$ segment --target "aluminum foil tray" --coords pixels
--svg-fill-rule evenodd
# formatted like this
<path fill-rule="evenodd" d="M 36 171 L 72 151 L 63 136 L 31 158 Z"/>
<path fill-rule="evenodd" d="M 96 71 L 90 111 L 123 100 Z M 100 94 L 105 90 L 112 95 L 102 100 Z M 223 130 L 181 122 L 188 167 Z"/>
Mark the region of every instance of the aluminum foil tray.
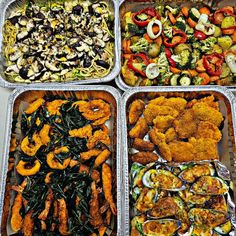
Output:
<path fill-rule="evenodd" d="M 33 87 L 52 86 L 62 84 L 68 84 L 72 85 L 81 84 L 91 84 L 104 83 L 108 82 L 112 80 L 119 74 L 120 68 L 120 54 L 118 50 L 118 40 L 117 34 L 119 27 L 119 4 L 117 0 L 104 0 L 109 4 L 110 8 L 114 13 L 115 18 L 114 23 L 114 33 L 115 37 L 114 42 L 114 64 L 113 68 L 110 73 L 106 76 L 102 78 L 93 78 L 85 80 L 81 80 L 66 82 L 61 82 L 63 83 L 58 82 L 38 83 L 39 82 L 29 84 L 25 83 L 19 83 L 9 82 L 6 78 L 4 73 L 4 69 L 3 65 L 4 65 L 3 41 L 3 28 L 5 19 L 10 15 L 11 11 L 11 5 L 16 4 L 20 5 L 25 4 L 27 0 L 0 0 L 0 8 L 1 12 L 0 17 L 0 86 L 10 88 L 18 88 L 24 86 L 29 87 Z M 39 2 L 44 2 L 44 0 L 39 0 Z"/>
<path fill-rule="evenodd" d="M 121 216 L 122 181 L 121 176 L 122 170 L 120 154 L 121 144 L 120 113 L 119 109 L 120 105 L 120 93 L 115 89 L 109 86 L 88 86 L 76 86 L 63 88 L 60 86 L 49 86 L 46 88 L 42 87 L 29 89 L 30 88 L 23 88 L 14 90 L 8 101 L 8 108 L 6 128 L 6 133 L 4 155 L 2 159 L 2 168 L 0 178 L 1 183 L 0 188 L 0 223 L 2 220 L 2 216 L 4 204 L 4 200 L 6 181 L 9 166 L 8 165 L 11 138 L 13 123 L 15 115 L 21 114 L 22 110 L 22 106 L 24 106 L 30 102 L 45 95 L 62 95 L 68 98 L 72 97 L 74 94 L 79 99 L 102 99 L 111 105 L 111 116 L 108 123 L 106 123 L 110 130 L 109 135 L 111 139 L 111 149 L 112 154 L 110 159 L 110 163 L 113 173 L 116 173 L 116 178 L 114 182 L 116 183 L 117 195 L 116 194 L 117 215 L 115 224 L 117 231 L 117 236 L 122 235 Z M 8 235 L 12 235 L 12 231 L 9 225 L 9 217 L 8 219 L 7 228 Z M 18 127 L 18 123 L 16 125 L 16 135 L 20 135 L 20 130 Z M 11 184 L 17 181 L 17 176 L 13 176 Z M 14 170 L 14 175 L 17 173 Z M 1 223 L 0 224 L 1 229 Z"/>
<path fill-rule="evenodd" d="M 122 16 L 124 12 L 131 11 L 137 11 L 147 7 L 157 5 L 157 4 L 162 5 L 180 6 L 181 5 L 196 6 L 200 6 L 204 5 L 208 6 L 212 9 L 215 10 L 221 8 L 225 6 L 235 6 L 236 3 L 235 0 L 223 1 L 225 0 L 205 0 L 207 1 L 201 0 L 188 0 L 190 1 L 182 0 L 172 0 L 174 1 L 166 0 L 120 0 L 119 2 L 120 6 L 119 11 L 120 17 L 120 21 L 122 20 Z M 125 91 L 129 89 L 135 89 L 135 85 L 134 87 L 127 84 L 124 81 L 121 74 L 115 79 L 119 88 Z M 121 43 L 122 39 L 121 30 L 121 22 L 120 22 L 118 34 L 118 39 L 119 43 L 118 44 L 119 48 L 118 49 L 121 54 L 120 59 L 121 57 L 120 64 L 121 62 L 120 68 L 122 65 L 122 48 Z M 232 86 L 226 86 L 232 90 L 236 90 L 236 86 L 234 83 Z M 172 86 L 175 87 L 177 86 Z"/>
<path fill-rule="evenodd" d="M 130 235 L 130 218 L 134 212 L 131 209 L 131 197 L 130 199 L 131 188 L 130 184 L 131 178 L 130 171 L 131 165 L 129 159 L 129 151 L 132 151 L 128 135 L 128 126 L 127 117 L 129 106 L 135 99 L 140 99 L 145 100 L 149 95 L 152 99 L 161 96 L 167 97 L 197 98 L 201 98 L 205 96 L 213 95 L 218 100 L 221 113 L 222 113 L 225 118 L 224 123 L 224 127 L 222 131 L 223 137 L 218 145 L 219 157 L 220 155 L 219 161 L 224 167 L 225 165 L 224 172 L 226 177 L 229 170 L 231 179 L 233 183 L 233 193 L 234 197 L 231 202 L 233 207 L 232 215 L 233 225 L 235 222 L 235 205 L 234 207 L 236 192 L 236 170 L 235 172 L 236 162 L 235 156 L 236 150 L 235 140 L 236 134 L 236 100 L 233 94 L 225 88 L 221 87 L 210 88 L 210 87 L 201 86 L 200 88 L 195 87 L 187 88 L 173 88 L 168 87 L 150 88 L 152 87 L 144 88 L 137 88 L 125 92 L 122 98 L 122 108 L 121 115 L 125 119 L 122 125 L 122 132 L 123 142 L 122 140 L 123 152 L 122 158 L 123 162 L 123 182 L 125 190 L 124 193 L 124 205 L 122 217 L 122 225 L 124 225 L 124 235 Z M 167 163 L 164 160 L 164 164 L 173 165 L 173 162 Z M 181 163 L 174 163 L 174 166 L 181 166 Z M 159 160 L 163 163 L 163 160 Z"/>

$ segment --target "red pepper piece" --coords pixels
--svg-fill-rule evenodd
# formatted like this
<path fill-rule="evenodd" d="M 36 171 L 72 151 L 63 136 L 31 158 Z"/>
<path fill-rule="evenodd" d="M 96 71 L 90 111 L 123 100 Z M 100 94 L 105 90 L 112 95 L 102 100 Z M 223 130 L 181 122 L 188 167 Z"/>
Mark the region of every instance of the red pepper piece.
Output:
<path fill-rule="evenodd" d="M 142 11 L 137 12 L 132 15 L 132 19 L 135 24 L 141 27 L 143 27 L 147 26 L 151 19 L 152 18 L 156 17 L 159 21 L 161 18 L 161 17 L 154 8 L 149 7 L 147 8 L 140 10 Z M 148 19 L 144 21 L 138 19 L 137 16 L 141 14 L 144 13 L 148 15 Z"/>
<path fill-rule="evenodd" d="M 234 16 L 236 19 L 236 15 L 235 15 L 233 10 L 229 9 L 228 7 L 224 7 L 224 8 L 218 10 L 214 12 L 213 17 L 212 16 L 211 21 L 215 24 L 221 24 L 221 23 L 223 19 L 222 17 L 225 16 Z M 219 18 L 217 15 L 218 14 L 222 14 L 224 15 Z M 219 20 L 220 19 L 222 20 Z"/>
<path fill-rule="evenodd" d="M 165 48 L 165 54 L 168 60 L 170 65 L 175 68 L 176 68 L 176 62 L 171 58 L 172 54 L 170 50 L 167 48 Z"/>
<path fill-rule="evenodd" d="M 129 69 L 133 70 L 134 72 L 138 73 L 144 77 L 146 77 L 146 73 L 141 70 L 140 70 L 135 67 L 134 67 L 133 63 L 135 59 L 139 58 L 143 60 L 141 61 L 147 66 L 149 64 L 150 64 L 148 57 L 144 54 L 143 53 L 139 53 L 137 54 L 132 54 L 129 60 L 128 61 L 127 65 Z"/>
<path fill-rule="evenodd" d="M 204 32 L 199 31 L 195 31 L 194 35 L 196 39 L 197 37 L 199 40 L 203 40 L 207 38 L 206 34 L 202 33 Z"/>
<path fill-rule="evenodd" d="M 203 63 L 204 67 L 209 75 L 214 76 L 220 76 L 222 73 L 222 66 L 224 61 L 224 57 L 223 54 L 213 53 L 214 54 L 207 55 L 203 57 Z"/>
<path fill-rule="evenodd" d="M 186 33 L 178 29 L 173 28 L 173 37 L 179 35 L 177 36 L 181 36 L 182 38 L 179 42 L 175 42 L 175 43 L 170 42 L 171 39 L 167 38 L 169 37 L 164 36 L 164 45 L 169 48 L 175 47 L 175 46 L 179 44 L 184 43 L 187 41 L 187 37 Z"/>

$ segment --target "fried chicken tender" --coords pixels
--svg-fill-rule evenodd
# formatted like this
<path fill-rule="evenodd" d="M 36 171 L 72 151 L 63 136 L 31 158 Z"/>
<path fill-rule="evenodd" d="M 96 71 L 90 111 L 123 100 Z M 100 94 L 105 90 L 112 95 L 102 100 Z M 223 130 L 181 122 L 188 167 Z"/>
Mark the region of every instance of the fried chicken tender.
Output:
<path fill-rule="evenodd" d="M 165 133 L 166 144 L 167 143 L 168 143 L 177 139 L 177 134 L 174 128 L 172 127 L 168 129 Z"/>
<path fill-rule="evenodd" d="M 143 114 L 148 124 L 150 125 L 152 124 L 154 119 L 158 116 L 162 116 L 169 115 L 175 118 L 178 116 L 179 112 L 175 109 L 169 106 L 163 106 L 165 105 L 160 106 L 151 104 L 148 104 L 145 109 Z"/>
<path fill-rule="evenodd" d="M 87 144 L 88 149 L 93 149 L 98 143 L 102 143 L 107 146 L 109 146 L 111 143 L 110 138 L 108 134 L 101 130 L 96 130 L 98 131 L 95 131 L 93 135 L 90 137 L 89 138 Z"/>
<path fill-rule="evenodd" d="M 158 160 L 158 156 L 155 153 L 151 152 L 139 152 L 137 153 L 136 153 L 132 155 L 131 154 L 131 158 L 133 162 L 137 162 L 144 165 L 148 164 L 152 162 L 154 162 Z"/>
<path fill-rule="evenodd" d="M 175 118 L 169 115 L 165 116 L 157 116 L 153 121 L 155 127 L 161 132 L 165 132 L 166 129 L 170 128 L 172 124 L 175 119 Z"/>
<path fill-rule="evenodd" d="M 53 196 L 54 198 L 53 191 L 52 192 L 51 187 L 48 191 L 48 195 L 47 195 L 45 203 L 45 207 L 43 211 L 42 211 L 38 217 L 38 219 L 45 221 L 47 218 L 51 205 L 53 201 Z"/>
<path fill-rule="evenodd" d="M 91 185 L 92 196 L 90 202 L 89 201 L 90 209 L 90 221 L 91 225 L 95 227 L 95 228 L 99 228 L 103 223 L 102 217 L 99 210 L 99 201 L 98 190 L 96 189 L 96 185 L 94 181 L 93 181 Z"/>
<path fill-rule="evenodd" d="M 175 142 L 171 142 L 168 144 L 172 157 L 173 161 L 178 162 L 186 162 L 195 160 L 195 155 L 196 155 L 194 146 L 193 144 L 188 142 L 174 141 Z"/>
<path fill-rule="evenodd" d="M 222 135 L 218 127 L 210 122 L 206 121 L 201 121 L 198 126 L 198 128 L 195 136 L 197 139 L 202 138 L 210 138 L 218 142 L 221 140 L 222 136 Z"/>
<path fill-rule="evenodd" d="M 143 112 L 145 107 L 145 103 L 140 99 L 136 99 L 138 100 L 133 101 L 131 105 L 130 104 L 129 115 L 129 123 L 131 124 L 135 124 L 138 120 L 140 116 L 141 116 Z"/>
<path fill-rule="evenodd" d="M 206 104 L 206 103 L 201 102 L 194 105 L 192 109 L 193 109 L 194 114 L 195 118 L 201 121 L 208 121 L 219 127 L 222 122 L 224 119 L 222 113 Z"/>
<path fill-rule="evenodd" d="M 84 138 L 88 138 L 92 136 L 92 127 L 89 123 L 89 125 L 87 125 L 83 127 L 78 129 L 74 129 L 69 131 L 69 135 L 72 137 Z"/>
<path fill-rule="evenodd" d="M 95 168 L 99 166 L 108 159 L 111 153 L 108 149 L 103 150 L 100 154 L 99 154 L 95 160 L 94 165 Z"/>
<path fill-rule="evenodd" d="M 166 142 L 166 139 L 164 134 L 158 131 L 158 130 L 155 126 L 153 129 L 149 131 L 149 135 L 151 142 L 155 144 L 156 145 L 160 144 L 158 143 Z"/>
<path fill-rule="evenodd" d="M 149 104 L 156 105 L 160 106 L 163 105 L 166 99 L 164 96 L 160 96 L 160 97 L 155 98 L 149 101 L 148 104 L 149 106 Z"/>
<path fill-rule="evenodd" d="M 194 160 L 198 161 L 203 160 L 212 160 L 219 159 L 218 151 L 217 147 L 217 143 L 215 140 L 208 138 L 199 138 L 201 139 L 190 138 L 189 141 L 189 143 L 193 145 L 195 149 L 195 155 Z"/>
<path fill-rule="evenodd" d="M 155 146 L 154 145 L 154 144 L 148 141 L 144 141 L 143 139 L 135 138 L 133 144 L 133 146 L 132 147 L 140 151 L 153 151 Z"/>
<path fill-rule="evenodd" d="M 108 164 L 104 163 L 102 166 L 102 178 L 103 190 L 105 198 L 109 204 L 111 210 L 113 214 L 113 215 L 117 215 L 117 210 L 116 205 L 113 199 L 112 192 L 112 172 L 110 166 Z"/>
<path fill-rule="evenodd" d="M 194 105 L 198 103 L 202 103 L 202 102 L 207 104 L 209 106 L 219 111 L 219 106 L 218 102 L 214 102 L 215 99 L 213 95 L 207 97 L 205 97 L 201 99 L 194 99 L 189 102 L 188 101 L 187 108 L 192 108 Z"/>
<path fill-rule="evenodd" d="M 68 218 L 68 213 L 65 199 L 63 198 L 57 200 L 58 204 L 58 210 L 59 226 L 59 231 L 61 235 L 69 235 L 68 230 L 68 224 L 67 226 Z"/>
<path fill-rule="evenodd" d="M 194 136 L 195 133 L 197 129 L 197 122 L 195 118 L 194 113 L 192 109 L 187 109 L 189 110 L 185 110 L 177 119 L 173 121 L 173 125 L 179 137 L 179 138 L 183 139 L 188 138 Z"/>
<path fill-rule="evenodd" d="M 31 212 L 28 212 L 24 218 L 23 223 L 23 227 L 22 231 L 24 236 L 33 236 L 34 230 L 34 220 L 32 216 L 33 212 L 34 211 L 29 211 Z"/>
<path fill-rule="evenodd" d="M 21 209 L 23 205 L 23 198 L 21 193 L 18 193 L 16 196 L 16 197 L 13 204 L 12 210 L 11 223 L 11 227 L 14 232 L 15 232 L 19 231 L 22 227 L 23 221 L 23 219 L 20 213 Z"/>
<path fill-rule="evenodd" d="M 135 125 L 129 132 L 129 136 L 132 138 L 143 138 L 147 133 L 149 129 L 146 121 L 145 119 L 146 118 L 140 117 Z"/>
<path fill-rule="evenodd" d="M 166 142 L 162 142 L 157 145 L 160 153 L 162 157 L 163 158 L 169 162 L 173 161 L 172 160 L 172 154 L 168 145 Z"/>
<path fill-rule="evenodd" d="M 93 157 L 94 157 L 98 156 L 101 152 L 101 150 L 97 149 L 93 149 L 89 150 L 90 151 L 80 153 L 80 156 L 83 161 L 86 161 L 92 158 Z"/>

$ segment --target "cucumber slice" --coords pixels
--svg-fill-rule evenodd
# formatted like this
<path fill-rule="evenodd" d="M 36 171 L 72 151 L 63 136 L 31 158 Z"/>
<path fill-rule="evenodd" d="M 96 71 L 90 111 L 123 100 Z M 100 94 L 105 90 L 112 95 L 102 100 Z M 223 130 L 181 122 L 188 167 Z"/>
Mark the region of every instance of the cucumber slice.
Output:
<path fill-rule="evenodd" d="M 181 79 L 179 81 L 180 85 L 183 86 L 189 86 L 191 83 L 191 79 L 189 77 L 185 76 L 181 77 Z"/>
<path fill-rule="evenodd" d="M 170 81 L 170 85 L 173 86 L 177 86 L 178 84 L 178 79 L 179 75 L 177 74 L 175 74 L 171 77 Z"/>
<path fill-rule="evenodd" d="M 196 8 L 191 8 L 189 12 L 189 16 L 193 21 L 198 22 L 199 19 L 201 14 L 200 13 Z"/>

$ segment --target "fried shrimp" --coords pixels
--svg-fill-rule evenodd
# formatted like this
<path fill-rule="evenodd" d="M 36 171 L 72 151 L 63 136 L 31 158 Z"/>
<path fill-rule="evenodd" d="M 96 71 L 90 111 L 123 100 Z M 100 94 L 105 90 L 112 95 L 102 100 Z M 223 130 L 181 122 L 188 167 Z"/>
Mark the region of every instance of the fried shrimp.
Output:
<path fill-rule="evenodd" d="M 47 218 L 51 205 L 53 201 L 53 192 L 50 188 L 48 191 L 48 195 L 47 195 L 45 203 L 45 207 L 43 211 L 42 211 L 38 217 L 38 219 L 45 221 Z"/>
<path fill-rule="evenodd" d="M 103 150 L 100 154 L 99 154 L 95 160 L 94 165 L 95 168 L 99 166 L 108 159 L 111 153 L 108 149 Z"/>
<path fill-rule="evenodd" d="M 64 104 L 68 102 L 67 100 L 55 100 L 51 102 L 47 102 L 46 105 L 46 107 L 51 117 L 53 115 L 57 115 L 59 116 L 61 114 L 59 110 L 60 110 L 60 107 Z"/>
<path fill-rule="evenodd" d="M 136 99 L 138 100 L 133 101 L 130 106 L 129 119 L 129 123 L 131 124 L 135 124 L 138 120 L 139 118 L 142 114 L 145 107 L 145 103 L 140 99 Z"/>
<path fill-rule="evenodd" d="M 23 198 L 21 193 L 18 193 L 16 196 L 16 197 L 13 204 L 12 210 L 11 223 L 11 227 L 14 232 L 18 232 L 22 227 L 23 221 L 23 219 L 20 213 L 21 209 L 23 205 Z"/>
<path fill-rule="evenodd" d="M 83 102 L 75 104 L 79 107 L 79 110 L 87 120 L 95 121 L 93 123 L 93 125 L 99 125 L 105 123 L 105 121 L 109 119 L 111 115 L 110 105 L 102 100 L 100 99 L 96 99 L 98 100 L 94 100 L 87 102 Z"/>
<path fill-rule="evenodd" d="M 95 157 L 99 155 L 102 151 L 98 149 L 93 149 L 89 150 L 90 151 L 80 153 L 80 156 L 83 161 L 86 161 L 92 158 L 93 157 Z"/>
<path fill-rule="evenodd" d="M 33 164 L 31 162 L 27 162 L 20 160 L 16 167 L 16 169 L 19 174 L 23 176 L 30 176 L 34 175 L 39 172 L 41 165 L 39 161 L 37 160 L 34 161 Z"/>
<path fill-rule="evenodd" d="M 56 200 L 58 201 L 58 210 L 59 226 L 59 231 L 61 235 L 69 235 L 68 231 L 68 227 L 67 223 L 68 219 L 68 213 L 65 199 L 64 198 Z"/>
<path fill-rule="evenodd" d="M 46 124 L 45 124 L 41 130 L 40 129 L 39 136 L 43 145 L 47 145 L 50 141 L 49 133 L 50 129 L 50 125 Z"/>
<path fill-rule="evenodd" d="M 108 147 L 111 143 L 109 135 L 101 130 L 99 130 L 94 132 L 93 136 L 91 136 L 88 140 L 88 141 L 87 145 L 88 149 L 93 149 L 97 144 L 102 143 Z"/>
<path fill-rule="evenodd" d="M 165 134 L 162 133 L 157 130 L 158 129 L 154 127 L 153 129 L 149 131 L 149 135 L 150 139 L 152 142 L 153 143 L 156 145 L 160 145 L 158 144 L 166 141 Z"/>
<path fill-rule="evenodd" d="M 34 228 L 34 221 L 32 217 L 33 211 L 31 211 L 25 215 L 23 222 L 23 230 L 22 228 L 23 234 L 25 236 L 33 236 Z"/>
<path fill-rule="evenodd" d="M 169 115 L 165 115 L 167 116 L 157 116 L 153 121 L 154 125 L 160 132 L 164 132 L 169 128 L 170 128 L 172 124 L 175 119 L 175 118 Z"/>
<path fill-rule="evenodd" d="M 29 156 L 34 156 L 42 145 L 41 139 L 39 135 L 35 133 L 34 133 L 32 137 L 32 141 L 31 143 L 28 136 L 27 136 L 22 140 L 21 145 L 21 150 L 26 154 Z"/>
<path fill-rule="evenodd" d="M 79 169 L 79 173 L 84 173 L 89 174 L 89 167 L 83 164 L 80 164 Z"/>
<path fill-rule="evenodd" d="M 96 182 L 96 183 L 100 182 L 100 172 L 96 170 L 92 170 L 91 176 L 92 180 Z"/>
<path fill-rule="evenodd" d="M 74 129 L 69 131 L 69 135 L 72 137 L 84 138 L 88 138 L 92 136 L 92 127 L 91 125 L 87 125 L 83 127 L 78 129 Z"/>
<path fill-rule="evenodd" d="M 129 136 L 132 138 L 142 138 L 147 134 L 148 130 L 149 129 L 146 121 L 145 118 L 141 117 L 140 117 L 135 125 L 129 132 Z"/>
<path fill-rule="evenodd" d="M 155 153 L 151 152 L 140 152 L 133 154 L 131 157 L 131 158 L 133 162 L 137 162 L 141 164 L 145 165 L 149 163 L 154 162 L 158 160 L 158 156 Z"/>
<path fill-rule="evenodd" d="M 25 111 L 26 114 L 32 114 L 34 112 L 40 107 L 44 104 L 45 100 L 42 98 L 40 98 L 31 103 L 27 109 Z"/>
<path fill-rule="evenodd" d="M 156 146 L 152 143 L 148 141 L 144 141 L 143 139 L 135 138 L 133 143 L 132 147 L 140 151 L 153 151 L 155 147 Z"/>
<path fill-rule="evenodd" d="M 90 211 L 90 221 L 91 225 L 95 227 L 95 228 L 99 228 L 102 224 L 103 222 L 102 217 L 99 210 L 99 204 L 98 191 L 97 191 L 95 182 L 93 181 L 91 185 L 92 196 L 90 202 L 89 201 L 90 208 L 89 213 Z"/>
<path fill-rule="evenodd" d="M 46 160 L 49 167 L 53 169 L 63 170 L 63 169 L 67 168 L 67 167 L 70 163 L 71 158 L 69 157 L 64 160 L 63 163 L 60 163 L 55 157 L 55 155 L 62 153 L 66 153 L 70 151 L 69 150 L 67 147 L 62 147 L 60 148 L 56 148 L 54 151 L 47 154 L 47 158 Z"/>
<path fill-rule="evenodd" d="M 114 202 L 112 194 L 112 172 L 110 166 L 108 164 L 104 163 L 102 166 L 102 178 L 103 188 L 105 199 L 106 199 L 110 206 L 110 208 L 113 214 L 115 215 L 117 214 L 117 210 L 116 205 Z"/>

